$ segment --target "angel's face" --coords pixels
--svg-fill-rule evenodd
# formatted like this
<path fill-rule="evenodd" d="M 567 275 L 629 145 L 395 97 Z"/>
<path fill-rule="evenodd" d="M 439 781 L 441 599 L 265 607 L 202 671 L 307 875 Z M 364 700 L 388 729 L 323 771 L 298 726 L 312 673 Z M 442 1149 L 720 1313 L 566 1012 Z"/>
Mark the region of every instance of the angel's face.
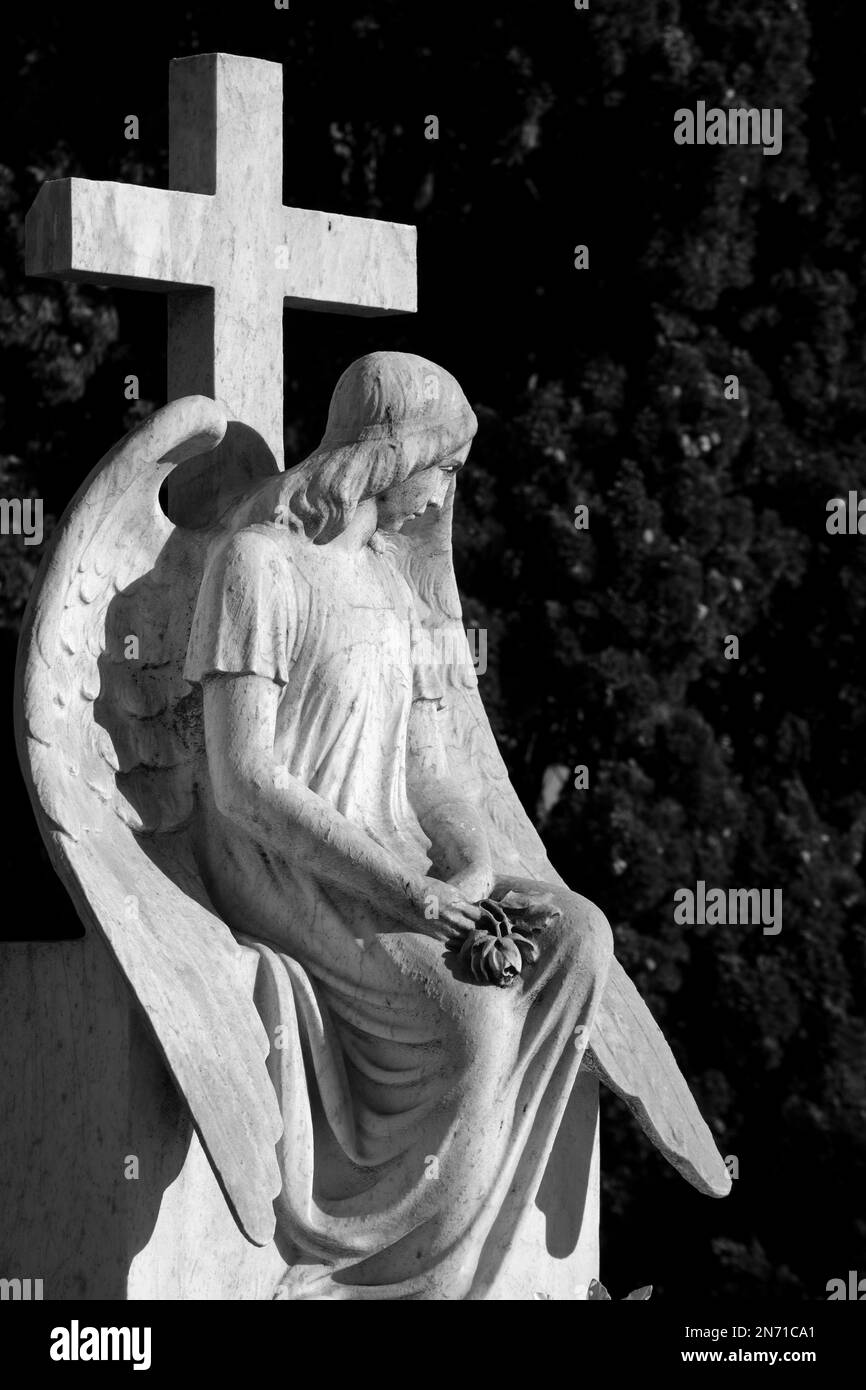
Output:
<path fill-rule="evenodd" d="M 468 443 L 462 448 L 445 458 L 440 459 L 380 494 L 376 500 L 378 513 L 378 530 L 383 531 L 398 531 L 406 521 L 420 515 L 430 506 L 439 508 L 443 505 L 451 479 L 465 461 L 471 447 Z"/>

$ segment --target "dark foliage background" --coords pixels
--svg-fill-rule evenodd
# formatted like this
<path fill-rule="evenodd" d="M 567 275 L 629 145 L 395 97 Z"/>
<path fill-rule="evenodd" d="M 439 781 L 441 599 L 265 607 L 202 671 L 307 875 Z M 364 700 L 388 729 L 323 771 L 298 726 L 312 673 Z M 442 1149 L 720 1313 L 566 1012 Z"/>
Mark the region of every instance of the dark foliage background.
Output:
<path fill-rule="evenodd" d="M 468 623 L 488 628 L 490 669 L 481 684 L 518 791 L 538 817 L 557 868 L 611 916 L 621 958 L 654 1008 L 739 1179 L 726 1203 L 699 1198 L 665 1166 L 610 1097 L 604 1101 L 604 1278 L 616 1297 L 647 1281 L 662 1295 L 825 1297 L 826 1280 L 863 1266 L 864 1216 L 864 671 L 855 659 L 866 603 L 866 541 L 825 534 L 825 502 L 861 481 L 865 423 L 863 198 L 864 92 L 852 27 L 859 7 L 834 0 L 596 0 L 582 13 L 567 0 L 541 5 L 292 2 L 288 13 L 253 0 L 242 6 L 22 7 L 3 47 L 0 99 L 0 496 L 38 495 L 55 516 L 104 450 L 164 398 L 164 303 L 160 297 L 57 285 L 23 278 L 23 216 L 43 179 L 70 174 L 164 185 L 167 168 L 166 70 L 170 57 L 221 48 L 285 64 L 286 203 L 418 222 L 422 307 L 416 319 L 368 321 L 297 313 L 286 316 L 287 457 L 295 460 L 318 439 L 335 377 L 354 356 L 382 345 L 421 352 L 453 370 L 478 408 L 482 429 L 462 481 L 456 549 Z M 75 931 L 69 902 L 49 871 L 17 771 L 9 718 L 2 740 L 8 824 L 0 848 L 4 884 L 27 884 L 29 905 L 7 935 Z M 672 139 L 675 108 L 707 103 L 784 108 L 784 151 L 773 159 L 755 148 L 678 148 Z M 701 877 L 710 884 L 784 888 L 784 930 L 674 926 L 673 892 Z M 40 553 L 15 536 L 0 537 L 0 654 L 4 687 L 10 693 L 17 629 Z M 540 795 L 578 762 L 590 768 L 590 789 Z M 138 373 L 145 399 L 131 407 L 122 393 L 125 374 Z M 740 662 L 722 659 L 725 634 L 740 635 Z M 590 245 L 590 271 L 573 269 L 574 244 Z M 590 505 L 590 532 L 573 529 L 573 508 Z M 726 374 L 740 376 L 740 400 L 722 398 Z M 122 137 L 128 113 L 140 116 L 140 141 Z M 438 143 L 423 138 L 428 113 L 442 122 Z"/>

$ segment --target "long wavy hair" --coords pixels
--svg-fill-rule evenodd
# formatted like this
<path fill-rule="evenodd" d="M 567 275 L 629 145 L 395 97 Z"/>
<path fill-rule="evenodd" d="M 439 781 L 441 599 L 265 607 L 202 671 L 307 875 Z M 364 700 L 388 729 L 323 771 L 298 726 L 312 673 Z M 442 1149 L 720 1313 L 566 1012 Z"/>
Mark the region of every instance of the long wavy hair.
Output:
<path fill-rule="evenodd" d="M 449 457 L 473 439 L 478 421 L 457 381 L 447 371 L 426 359 L 403 352 L 381 351 L 359 358 L 344 371 L 332 395 L 325 434 L 316 450 L 297 466 L 259 485 L 232 510 L 232 529 L 256 523 L 283 525 L 302 532 L 314 543 L 325 544 L 346 530 L 358 505 L 435 463 Z"/>

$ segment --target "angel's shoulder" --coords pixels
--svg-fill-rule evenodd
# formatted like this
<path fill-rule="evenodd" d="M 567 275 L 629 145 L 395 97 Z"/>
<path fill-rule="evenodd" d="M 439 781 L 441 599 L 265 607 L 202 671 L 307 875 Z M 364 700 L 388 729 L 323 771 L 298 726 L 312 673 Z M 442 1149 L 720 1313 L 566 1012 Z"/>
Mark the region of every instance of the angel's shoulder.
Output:
<path fill-rule="evenodd" d="M 270 573 L 277 582 L 289 582 L 305 576 L 302 547 L 286 528 L 266 523 L 253 523 L 235 531 L 226 533 L 215 538 L 208 560 L 209 569 L 234 580 L 250 579 L 260 583 L 263 573 Z"/>

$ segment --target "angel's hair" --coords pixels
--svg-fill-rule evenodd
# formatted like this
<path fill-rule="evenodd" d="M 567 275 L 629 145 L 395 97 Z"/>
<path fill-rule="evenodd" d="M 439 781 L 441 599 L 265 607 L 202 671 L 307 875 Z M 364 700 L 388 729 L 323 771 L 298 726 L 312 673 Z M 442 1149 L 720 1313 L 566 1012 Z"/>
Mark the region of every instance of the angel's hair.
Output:
<path fill-rule="evenodd" d="M 258 487 L 234 511 L 233 524 L 275 523 L 303 529 L 308 539 L 323 545 L 346 530 L 358 505 L 454 453 L 473 439 L 478 422 L 458 383 L 448 372 L 428 360 L 402 352 L 376 352 L 359 359 L 346 369 L 333 392 L 325 435 L 317 448 L 303 463 Z"/>

